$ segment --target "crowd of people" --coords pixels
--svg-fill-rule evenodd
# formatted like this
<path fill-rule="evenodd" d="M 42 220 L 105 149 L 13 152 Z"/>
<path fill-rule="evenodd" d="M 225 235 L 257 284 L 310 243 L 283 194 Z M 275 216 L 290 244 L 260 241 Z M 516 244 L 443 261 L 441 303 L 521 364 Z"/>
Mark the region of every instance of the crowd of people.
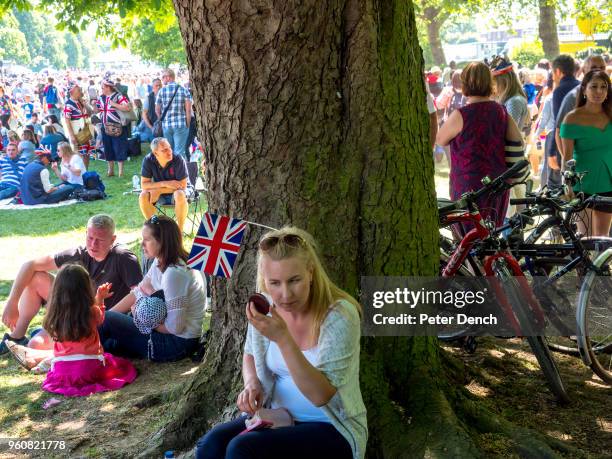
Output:
<path fill-rule="evenodd" d="M 542 187 L 557 188 L 562 186 L 562 172 L 568 160 L 575 159 L 575 172 L 586 173 L 581 181 L 571 192 L 589 195 L 612 196 L 612 89 L 611 85 L 612 61 L 608 55 L 590 55 L 582 63 L 563 53 L 550 62 L 543 58 L 534 69 L 520 68 L 504 57 L 495 57 L 489 62 L 471 62 L 461 70 L 453 63 L 443 71 L 436 67 L 426 74 L 428 105 L 430 116 L 430 141 L 437 163 L 446 156 L 450 168 L 449 179 L 451 199 L 458 199 L 464 192 L 480 188 L 484 175 L 497 176 L 510 164 L 524 156 L 531 163 L 531 175 Z M 602 205 L 587 209 L 579 222 L 581 235 L 609 236 L 612 223 L 612 206 Z M 479 205 L 486 217 L 491 217 L 499 226 L 512 211 L 508 205 L 509 193 L 481 198 Z M 520 195 L 520 186 L 511 191 Z"/>
<path fill-rule="evenodd" d="M 188 160 L 193 149 L 200 148 L 195 133 L 195 120 L 188 80 L 180 73 L 178 81 L 174 70 L 168 68 L 161 71 L 161 78 L 127 75 L 113 77 L 109 72 L 101 76 L 67 72 L 51 76 L 7 76 L 0 83 L 0 120 L 1 124 L 0 157 L 0 200 L 19 195 L 17 200 L 25 204 L 52 204 L 68 198 L 83 182 L 82 177 L 87 171 L 92 156 L 106 160 L 108 177 L 115 176 L 115 165 L 119 177 L 124 176 L 124 163 L 130 153 L 132 139 L 139 153 L 141 142 L 150 142 L 157 137 L 164 137 L 176 154 Z M 26 167 L 31 163 L 38 164 L 36 173 L 23 178 Z M 51 184 L 48 173 L 42 171 L 50 168 L 59 181 L 56 185 Z M 17 147 L 17 155 L 13 152 L 12 144 Z M 38 172 L 42 173 L 42 179 L 38 180 Z M 74 154 L 66 151 L 69 146 Z M 128 85 L 122 84 L 122 76 Z"/>

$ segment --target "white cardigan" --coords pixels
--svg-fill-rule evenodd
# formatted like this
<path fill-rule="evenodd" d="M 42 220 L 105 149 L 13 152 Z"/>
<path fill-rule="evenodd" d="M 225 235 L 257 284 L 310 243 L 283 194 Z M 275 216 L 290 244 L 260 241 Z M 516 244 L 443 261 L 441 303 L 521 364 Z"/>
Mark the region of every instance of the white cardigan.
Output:
<path fill-rule="evenodd" d="M 367 439 L 367 426 L 366 409 L 362 399 L 359 384 L 360 339 L 360 320 L 358 312 L 352 304 L 344 300 L 340 300 L 330 307 L 330 311 L 321 326 L 318 343 L 319 353 L 319 362 L 317 367 L 338 391 L 327 404 L 321 407 L 337 430 L 346 438 L 350 445 L 355 459 L 364 458 Z M 244 350 L 245 354 L 253 355 L 257 374 L 264 391 L 264 407 L 269 404 L 274 388 L 274 376 L 265 363 L 265 357 L 270 341 L 249 324 Z"/>

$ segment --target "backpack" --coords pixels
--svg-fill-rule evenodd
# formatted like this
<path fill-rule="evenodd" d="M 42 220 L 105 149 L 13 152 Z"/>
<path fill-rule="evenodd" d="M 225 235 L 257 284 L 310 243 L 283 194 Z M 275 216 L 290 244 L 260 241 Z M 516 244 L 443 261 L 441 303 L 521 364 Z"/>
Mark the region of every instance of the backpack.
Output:
<path fill-rule="evenodd" d="M 103 184 L 102 180 L 99 175 L 96 171 L 88 171 L 83 174 L 83 180 L 84 186 L 86 190 L 98 190 L 104 194 L 105 189 L 105 185 Z"/>
<path fill-rule="evenodd" d="M 80 201 L 92 201 L 104 199 L 106 198 L 106 194 L 98 189 L 80 189 L 73 192 L 73 198 L 77 199 Z"/>
<path fill-rule="evenodd" d="M 56 104 L 58 101 L 57 92 L 57 88 L 54 86 L 49 86 L 45 94 L 47 104 Z"/>

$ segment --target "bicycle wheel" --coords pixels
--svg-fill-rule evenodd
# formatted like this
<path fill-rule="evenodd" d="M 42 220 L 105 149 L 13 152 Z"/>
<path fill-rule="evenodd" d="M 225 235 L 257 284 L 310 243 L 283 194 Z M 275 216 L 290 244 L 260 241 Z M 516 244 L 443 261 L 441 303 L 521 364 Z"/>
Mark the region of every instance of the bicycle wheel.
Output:
<path fill-rule="evenodd" d="M 570 401 L 555 360 L 548 347 L 544 338 L 540 336 L 527 336 L 526 339 L 529 344 L 552 393 L 557 399 L 559 403 L 566 404 Z M 529 319 L 522 306 L 527 304 L 527 299 L 524 295 L 516 279 L 512 275 L 504 264 L 503 266 L 496 266 L 495 272 L 502 285 L 518 321 L 522 329 L 528 331 L 531 327 L 533 321 Z"/>
<path fill-rule="evenodd" d="M 567 320 L 576 316 L 576 310 L 577 300 L 576 293 L 583 281 L 585 268 L 588 264 L 587 260 L 577 265 L 552 283 L 545 284 L 546 279 L 557 274 L 570 261 L 569 257 L 562 258 L 548 257 L 532 257 L 531 266 L 537 277 L 531 279 L 534 291 L 546 313 L 547 317 L 562 336 L 552 336 L 547 338 L 549 348 L 557 352 L 575 356 L 580 355 L 574 329 L 575 324 Z M 539 224 L 526 240 L 527 244 L 541 245 L 544 250 L 546 245 L 555 244 L 570 243 L 562 239 L 558 217 L 549 217 Z M 612 239 L 604 237 L 593 237 L 580 240 L 590 261 L 594 260 L 597 255 L 607 248 L 612 247 Z"/>
<path fill-rule="evenodd" d="M 594 265 L 600 269 L 600 273 L 592 271 L 587 275 L 581 289 L 577 317 L 581 335 L 581 346 L 583 354 L 587 355 L 590 362 L 590 366 L 597 375 L 608 384 L 612 384 L 612 249 L 608 249 L 595 260 Z"/>

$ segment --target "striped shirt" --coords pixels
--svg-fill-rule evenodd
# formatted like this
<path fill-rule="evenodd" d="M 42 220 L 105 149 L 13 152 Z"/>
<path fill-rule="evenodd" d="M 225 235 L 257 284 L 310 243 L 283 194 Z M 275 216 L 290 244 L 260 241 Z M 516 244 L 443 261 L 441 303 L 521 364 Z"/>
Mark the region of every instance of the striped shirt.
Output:
<path fill-rule="evenodd" d="M 190 92 L 182 86 L 178 85 L 178 90 L 176 82 L 171 82 L 160 90 L 156 98 L 156 105 L 160 105 L 160 113 L 163 114 L 165 108 L 169 103 L 176 89 L 176 94 L 163 120 L 163 128 L 179 128 L 187 126 L 185 107 L 185 100 L 193 101 Z"/>
<path fill-rule="evenodd" d="M 115 92 L 110 96 L 101 95 L 96 102 L 96 105 L 100 111 L 99 115 L 101 120 L 104 126 L 110 122 L 114 123 L 121 124 L 121 120 L 118 113 L 116 109 L 110 106 L 110 101 L 114 102 L 121 105 L 128 105 L 129 103 L 128 99 L 125 96 L 118 92 Z"/>
<path fill-rule="evenodd" d="M 89 115 L 83 111 L 83 107 L 80 102 L 78 102 L 70 98 L 65 101 L 64 114 L 64 118 L 71 120 L 76 120 L 89 117 Z"/>
<path fill-rule="evenodd" d="M 16 187 L 20 187 L 20 180 L 26 165 L 28 164 L 27 158 L 20 156 L 13 160 L 9 159 L 7 155 L 0 157 L 0 171 L 3 173 L 0 182 Z"/>

